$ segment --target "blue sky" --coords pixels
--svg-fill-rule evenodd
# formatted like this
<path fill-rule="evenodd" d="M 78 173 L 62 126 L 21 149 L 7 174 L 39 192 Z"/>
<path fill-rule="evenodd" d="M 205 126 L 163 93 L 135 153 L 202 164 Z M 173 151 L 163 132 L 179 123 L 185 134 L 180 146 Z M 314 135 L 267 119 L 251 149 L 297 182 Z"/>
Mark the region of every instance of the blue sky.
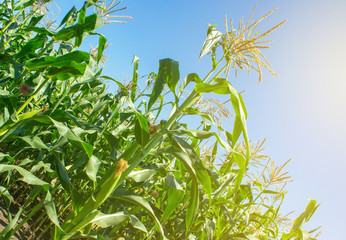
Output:
<path fill-rule="evenodd" d="M 324 233 L 318 239 L 342 239 L 346 220 L 345 192 L 346 182 L 346 161 L 344 151 L 346 143 L 346 27 L 346 0 L 333 0 L 327 1 L 317 0 L 295 1 L 267 0 L 258 2 L 255 19 L 275 8 L 279 9 L 259 25 L 264 31 L 284 20 L 288 20 L 286 24 L 271 34 L 269 39 L 273 41 L 270 49 L 264 51 L 279 78 L 266 72 L 260 85 L 256 75 L 241 74 L 237 79 L 231 77 L 231 82 L 239 91 L 246 90 L 243 96 L 249 113 L 248 120 L 248 130 L 251 139 L 256 140 L 267 138 L 265 153 L 269 154 L 279 165 L 292 158 L 287 168 L 294 181 L 287 186 L 288 193 L 286 197 L 284 211 L 296 210 L 294 217 L 304 210 L 309 198 L 315 199 L 322 204 L 306 227 L 307 229 L 322 225 Z M 100 30 L 112 45 L 105 51 L 108 58 L 105 69 L 107 74 L 120 80 L 129 79 L 131 75 L 131 62 L 134 54 L 140 57 L 139 74 L 143 75 L 158 70 L 158 60 L 169 57 L 180 62 L 181 79 L 188 73 L 195 72 L 202 76 L 209 70 L 209 58 L 198 61 L 199 52 L 206 36 L 207 24 L 217 24 L 219 30 L 224 31 L 224 19 L 226 14 L 237 22 L 241 17 L 248 18 L 257 1 L 247 0 L 189 1 L 175 0 L 125 0 L 120 6 L 128 6 L 128 10 L 120 13 L 134 17 L 126 24 L 108 24 Z M 63 14 L 74 5 L 80 7 L 83 1 L 77 0 L 63 0 L 58 2 Z M 231 122 L 226 122 L 231 130 Z"/>

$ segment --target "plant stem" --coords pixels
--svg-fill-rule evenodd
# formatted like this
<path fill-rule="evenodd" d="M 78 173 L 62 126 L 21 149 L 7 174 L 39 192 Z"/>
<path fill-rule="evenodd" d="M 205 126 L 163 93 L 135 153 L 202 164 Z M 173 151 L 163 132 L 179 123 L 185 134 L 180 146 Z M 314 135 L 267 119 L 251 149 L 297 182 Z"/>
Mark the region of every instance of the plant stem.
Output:
<path fill-rule="evenodd" d="M 224 57 L 223 55 L 216 65 L 216 67 L 211 70 L 202 81 L 203 83 L 207 81 L 207 78 L 208 80 L 210 76 L 214 73 L 218 66 L 224 58 Z"/>

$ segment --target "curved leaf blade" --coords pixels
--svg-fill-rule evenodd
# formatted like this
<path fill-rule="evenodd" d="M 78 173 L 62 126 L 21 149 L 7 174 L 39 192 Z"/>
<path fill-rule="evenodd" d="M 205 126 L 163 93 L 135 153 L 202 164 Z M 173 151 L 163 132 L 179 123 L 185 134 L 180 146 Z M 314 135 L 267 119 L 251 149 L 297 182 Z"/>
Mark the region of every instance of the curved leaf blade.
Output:
<path fill-rule="evenodd" d="M 145 169 L 137 171 L 133 171 L 127 176 L 132 179 L 136 182 L 139 183 L 139 182 L 143 182 L 149 179 L 157 173 L 157 169 Z"/>
<path fill-rule="evenodd" d="M 149 129 L 147 121 L 141 114 L 137 113 L 136 114 L 136 118 L 137 116 L 135 127 L 135 136 L 137 141 L 141 146 L 145 146 L 149 140 L 150 138 L 150 136 Z"/>
<path fill-rule="evenodd" d="M 164 239 L 166 239 L 164 231 L 162 226 L 160 222 L 154 212 L 149 203 L 141 197 L 141 196 L 126 192 L 125 190 L 121 189 L 118 188 L 113 194 L 112 197 L 113 198 L 120 200 L 126 201 L 134 204 L 137 205 L 141 206 L 147 210 L 153 219 L 154 219 L 157 226 L 159 228 L 162 235 Z"/>
<path fill-rule="evenodd" d="M 48 190 L 44 201 L 44 206 L 46 210 L 46 212 L 48 216 L 54 224 L 62 230 L 59 223 L 58 216 L 57 214 L 55 205 L 51 194 Z"/>
<path fill-rule="evenodd" d="M 44 181 L 43 181 L 30 172 L 23 168 L 18 166 L 4 164 L 0 164 L 0 173 L 3 172 L 15 170 L 17 170 L 19 173 L 23 178 L 19 179 L 29 184 L 33 185 L 37 185 L 42 186 L 48 185 L 50 184 Z"/>
<path fill-rule="evenodd" d="M 160 60 L 159 65 L 159 72 L 157 77 L 156 78 L 151 96 L 148 105 L 148 109 L 149 111 L 161 94 L 164 88 L 164 85 L 167 84 L 172 92 L 175 94 L 175 89 L 180 77 L 179 70 L 179 66 L 178 62 L 168 58 Z"/>
<path fill-rule="evenodd" d="M 208 30 L 207 38 L 204 43 L 202 49 L 200 53 L 199 59 L 201 58 L 210 51 L 212 50 L 212 49 L 222 36 L 222 33 L 216 30 L 215 25 L 209 27 Z"/>
<path fill-rule="evenodd" d="M 99 212 L 94 218 L 91 222 L 97 225 L 102 228 L 106 228 L 112 226 L 117 225 L 128 219 L 128 215 L 127 215 L 122 211 L 123 212 L 119 212 L 112 214 L 106 214 Z"/>
<path fill-rule="evenodd" d="M 98 180 L 96 179 L 98 170 L 101 164 L 101 161 L 96 156 L 92 155 L 89 159 L 89 160 L 86 166 L 86 173 L 91 180 L 95 182 Z"/>

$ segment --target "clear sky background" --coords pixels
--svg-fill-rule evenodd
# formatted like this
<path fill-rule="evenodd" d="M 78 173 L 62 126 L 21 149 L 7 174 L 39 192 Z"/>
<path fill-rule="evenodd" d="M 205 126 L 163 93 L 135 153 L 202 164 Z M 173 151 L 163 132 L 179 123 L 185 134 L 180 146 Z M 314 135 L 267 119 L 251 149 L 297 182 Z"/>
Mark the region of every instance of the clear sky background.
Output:
<path fill-rule="evenodd" d="M 264 31 L 284 20 L 288 21 L 281 28 L 272 33 L 268 39 L 273 40 L 270 50 L 263 51 L 280 77 L 271 76 L 268 72 L 264 74 L 263 82 L 259 84 L 256 75 L 241 74 L 237 79 L 231 78 L 231 82 L 239 91 L 246 90 L 243 96 L 249 113 L 248 120 L 248 131 L 251 139 L 256 140 L 267 138 L 265 153 L 271 155 L 278 165 L 292 158 L 287 169 L 295 181 L 287 185 L 287 193 L 283 211 L 288 212 L 295 209 L 294 217 L 304 210 L 310 198 L 315 199 L 322 204 L 305 228 L 310 229 L 321 226 L 324 233 L 318 239 L 343 239 L 346 221 L 346 139 L 346 0 L 311 0 L 299 1 L 267 0 L 258 2 L 255 19 L 275 8 L 279 9 L 260 25 L 260 29 Z M 152 72 L 157 72 L 159 59 L 170 57 L 180 62 L 181 79 L 189 73 L 195 72 L 202 76 L 210 69 L 210 61 L 208 57 L 198 62 L 199 52 L 206 37 L 207 23 L 218 25 L 218 29 L 224 32 L 224 19 L 226 14 L 237 22 L 241 17 L 248 18 L 257 1 L 248 0 L 185 1 L 179 0 L 125 0 L 120 6 L 128 6 L 128 10 L 121 12 L 134 18 L 126 24 L 113 24 L 105 26 L 99 31 L 105 35 L 112 44 L 104 53 L 109 57 L 105 69 L 107 75 L 114 77 L 121 81 L 125 79 L 129 80 L 132 72 L 131 63 L 134 54 L 140 57 L 139 74 L 143 75 Z M 57 2 L 62 11 L 61 16 L 74 5 L 79 8 L 84 1 L 78 0 L 62 0 Z M 232 129 L 231 121 L 225 123 L 226 128 Z M 117 90 L 111 85 L 110 91 Z"/>

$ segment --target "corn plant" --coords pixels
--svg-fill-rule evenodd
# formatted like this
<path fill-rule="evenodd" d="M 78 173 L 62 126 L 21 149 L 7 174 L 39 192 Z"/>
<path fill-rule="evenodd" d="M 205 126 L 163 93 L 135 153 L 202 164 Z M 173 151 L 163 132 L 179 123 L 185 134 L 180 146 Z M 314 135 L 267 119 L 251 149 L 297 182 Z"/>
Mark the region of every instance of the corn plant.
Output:
<path fill-rule="evenodd" d="M 158 73 L 149 74 L 144 91 L 140 91 L 138 87 L 143 85 L 138 74 L 139 57 L 134 57 L 132 79 L 126 85 L 108 76 L 103 76 L 100 64 L 105 60 L 103 53 L 108 39 L 94 31 L 104 24 L 112 22 L 110 14 L 126 8 L 116 9 L 120 3 L 113 1 L 107 7 L 105 1 L 87 0 L 79 11 L 74 6 L 65 16 L 57 28 L 38 25 L 45 19 L 44 7 L 49 1 L 24 0 L 18 1 L 5 0 L 0 6 L 1 33 L 0 38 L 0 180 L 1 208 L 7 212 L 7 224 L 0 234 L 0 239 L 9 239 L 25 225 L 29 225 L 28 231 L 37 239 L 271 239 L 309 239 L 310 233 L 302 229 L 302 223 L 307 222 L 318 207 L 313 199 L 292 226 L 286 227 L 279 212 L 285 192 L 283 186 L 289 179 L 282 171 L 283 167 L 275 167 L 268 158 L 260 155 L 261 145 L 255 146 L 249 140 L 246 124 L 247 112 L 242 96 L 230 83 L 229 72 L 233 69 L 255 69 L 261 78 L 261 66 L 273 72 L 260 50 L 267 47 L 267 41 L 261 40 L 281 24 L 262 34 L 256 30 L 257 26 L 268 14 L 256 21 L 240 22 L 238 30 L 226 22 L 226 34 L 216 30 L 216 26 L 209 26 L 206 39 L 201 51 L 200 57 L 211 54 L 211 71 L 202 78 L 196 73 L 189 74 L 180 82 L 179 63 L 169 58 L 160 60 Z M 215 113 L 203 109 L 201 100 L 204 93 L 228 95 L 232 106 L 232 114 L 221 105 L 224 115 L 234 119 L 234 126 L 231 132 L 224 129 Z M 82 43 L 90 35 L 99 36 L 98 47 L 92 49 L 90 53 L 78 50 Z M 186 122 L 192 114 L 201 119 L 201 126 L 197 129 L 188 129 Z M 116 93 L 106 91 L 105 81 L 113 81 L 120 87 Z M 168 119 L 160 119 L 166 106 L 171 106 Z M 210 151 L 203 150 L 202 146 L 213 140 Z M 192 92 L 186 94 L 186 86 L 194 85 Z M 258 170 L 262 167 L 262 173 L 255 175 L 250 167 Z M 95 13 L 87 16 L 88 8 L 95 8 Z M 267 160 L 269 164 L 263 166 L 259 159 Z M 217 57 L 216 50 L 222 51 L 221 57 Z M 14 211 L 14 206 L 20 206 L 19 210 Z"/>

